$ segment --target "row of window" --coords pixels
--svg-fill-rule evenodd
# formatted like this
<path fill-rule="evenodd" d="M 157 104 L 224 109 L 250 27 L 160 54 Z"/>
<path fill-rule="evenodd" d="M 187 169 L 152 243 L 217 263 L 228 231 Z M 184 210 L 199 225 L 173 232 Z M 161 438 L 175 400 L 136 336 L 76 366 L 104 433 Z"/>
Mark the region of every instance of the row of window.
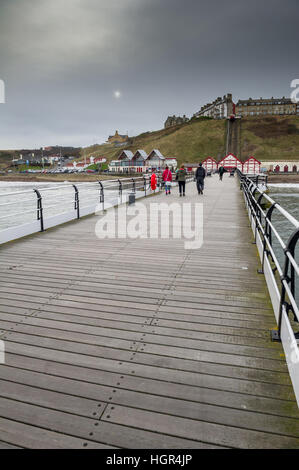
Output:
<path fill-rule="evenodd" d="M 256 111 L 246 112 L 247 111 L 238 113 L 242 116 L 242 115 L 246 116 L 263 115 L 268 115 L 266 114 L 273 115 L 284 115 L 289 114 L 293 115 L 297 113 L 294 111 L 287 111 L 289 110 L 284 111 L 280 111 L 274 110 L 276 111 L 268 110 L 268 111 L 264 111 L 260 112 L 259 111 L 255 112 Z"/>
<path fill-rule="evenodd" d="M 267 105 L 265 106 L 274 105 L 287 105 L 291 104 L 291 103 L 283 101 L 274 101 L 272 102 L 257 102 L 243 103 L 239 103 L 236 105 L 240 107 L 243 106 L 260 106 Z"/>

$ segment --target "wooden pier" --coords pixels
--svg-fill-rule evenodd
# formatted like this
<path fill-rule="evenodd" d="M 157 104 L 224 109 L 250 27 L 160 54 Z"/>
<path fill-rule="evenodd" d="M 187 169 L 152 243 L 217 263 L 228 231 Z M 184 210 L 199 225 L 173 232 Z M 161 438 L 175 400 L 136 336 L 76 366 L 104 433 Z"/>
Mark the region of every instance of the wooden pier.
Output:
<path fill-rule="evenodd" d="M 263 275 L 258 274 L 259 261 L 243 199 L 236 179 L 225 176 L 222 183 L 215 176 L 206 179 L 205 196 L 197 196 L 195 183 L 188 183 L 185 198 L 178 198 L 178 189 L 174 187 L 172 196 L 159 195 L 141 200 L 147 205 L 153 202 L 204 202 L 204 244 L 200 250 L 185 250 L 183 240 L 119 239 L 99 240 L 95 234 L 96 215 L 2 246 L 0 257 L 0 339 L 5 342 L 7 363 L 0 365 L 0 448 L 244 448 L 299 448 L 299 414 L 281 344 L 270 341 L 270 329 L 275 327 L 275 320 Z"/>

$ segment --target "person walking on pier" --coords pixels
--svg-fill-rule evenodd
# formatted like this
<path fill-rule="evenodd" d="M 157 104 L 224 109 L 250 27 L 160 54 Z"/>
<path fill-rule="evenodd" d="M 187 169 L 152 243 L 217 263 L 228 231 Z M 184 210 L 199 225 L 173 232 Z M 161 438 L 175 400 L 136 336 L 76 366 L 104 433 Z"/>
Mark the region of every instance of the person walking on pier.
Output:
<path fill-rule="evenodd" d="M 195 177 L 197 186 L 198 194 L 203 194 L 204 184 L 204 180 L 206 175 L 206 171 L 205 170 L 202 166 L 202 163 L 199 163 L 199 165 L 196 171 Z"/>
<path fill-rule="evenodd" d="M 218 170 L 219 174 L 219 178 L 221 182 L 222 181 L 224 172 L 225 172 L 225 170 L 223 166 L 220 166 Z"/>
<path fill-rule="evenodd" d="M 186 171 L 184 165 L 182 165 L 180 169 L 177 172 L 176 178 L 178 182 L 179 188 L 179 192 L 181 198 L 182 195 L 185 196 L 185 189 L 187 172 Z"/>
<path fill-rule="evenodd" d="M 154 170 L 152 170 L 152 173 L 150 181 L 151 183 L 151 187 L 152 191 L 155 191 L 157 187 L 157 177 Z"/>
<path fill-rule="evenodd" d="M 171 194 L 170 187 L 171 189 L 172 176 L 172 172 L 170 171 L 168 166 L 167 165 L 162 175 L 162 178 L 165 184 L 165 189 L 166 195 Z"/>

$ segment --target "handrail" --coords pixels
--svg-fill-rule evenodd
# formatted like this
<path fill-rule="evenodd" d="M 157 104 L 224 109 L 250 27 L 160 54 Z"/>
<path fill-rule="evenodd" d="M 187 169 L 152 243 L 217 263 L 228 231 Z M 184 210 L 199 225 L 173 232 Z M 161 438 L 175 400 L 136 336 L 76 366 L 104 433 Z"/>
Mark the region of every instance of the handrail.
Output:
<path fill-rule="evenodd" d="M 79 219 L 83 216 L 93 213 L 96 209 L 97 203 L 101 204 L 101 209 L 105 210 L 110 197 L 113 199 L 114 190 L 119 195 L 118 203 L 125 202 L 124 195 L 128 195 L 131 192 L 138 193 L 137 197 L 146 196 L 153 192 L 150 188 L 150 175 L 142 175 L 131 179 L 131 177 L 90 182 L 68 183 L 46 187 L 33 188 L 28 190 L 15 191 L 11 191 L 4 193 L 0 193 L 0 208 L 6 209 L 6 207 L 18 209 L 13 212 L 1 214 L 0 220 L 11 218 L 12 222 L 4 225 L 6 227 L 0 233 L 1 238 L 0 243 L 18 238 L 18 232 L 25 233 L 18 228 L 24 226 L 20 224 L 16 224 L 16 217 L 20 217 L 23 215 L 28 216 L 27 226 L 38 221 L 41 233 L 49 226 L 48 219 L 45 219 L 45 210 L 48 216 L 52 217 L 50 226 L 61 223 L 65 220 Z M 60 208 L 66 207 L 66 204 L 72 204 L 73 214 L 69 208 L 67 212 Z M 34 200 L 23 195 L 36 194 L 36 204 L 34 207 Z M 34 225 L 30 232 L 30 226 L 25 234 L 36 232 L 36 225 Z M 66 196 L 64 189 L 73 190 Z M 3 231 L 9 231 L 11 233 L 1 236 Z M 60 193 L 52 194 L 56 190 Z M 29 215 L 35 213 L 35 217 Z M 57 222 L 54 216 L 58 217 Z M 161 187 L 156 190 L 160 191 Z M 12 202 L 10 198 L 14 199 Z M 49 209 L 51 213 L 47 212 Z"/>
<path fill-rule="evenodd" d="M 36 192 L 37 200 L 37 220 L 40 220 L 40 231 L 43 232 L 44 230 L 43 214 L 42 199 L 40 192 L 36 189 L 34 189 L 35 194 Z"/>
<path fill-rule="evenodd" d="M 11 223 L 4 223 L 4 229 L 0 230 L 0 244 L 37 231 L 37 225 L 41 232 L 48 228 L 73 219 L 79 219 L 83 216 L 91 214 L 96 211 L 98 203 L 103 211 L 108 207 L 111 207 L 110 200 L 113 206 L 126 202 L 126 198 L 132 192 L 137 197 L 147 196 L 162 190 L 162 180 L 161 175 L 157 171 L 157 190 L 151 190 L 151 174 L 144 174 L 139 176 L 90 182 L 81 182 L 74 184 L 70 182 L 58 185 L 44 186 L 27 190 L 0 193 L 0 208 L 14 207 L 14 204 L 19 211 L 11 212 L 0 216 L 0 220 L 9 218 L 13 219 Z M 17 198 L 26 194 L 35 194 L 37 198 L 37 204 L 34 208 L 34 199 L 30 200 L 28 197 Z M 192 180 L 192 174 L 187 174 L 187 181 Z M 36 218 L 30 216 L 30 213 L 36 213 Z M 116 203 L 114 195 L 118 195 L 118 200 Z M 27 220 L 23 222 L 16 223 L 20 220 Z M 10 198 L 16 199 L 12 202 Z M 57 193 L 52 194 L 56 189 Z M 67 193 L 63 190 L 68 189 Z M 26 215 L 25 219 L 21 216 Z M 2 199 L 8 197 L 8 200 Z"/>
<path fill-rule="evenodd" d="M 253 221 L 256 243 L 258 235 L 262 245 L 261 257 L 262 267 L 259 273 L 264 273 L 266 259 L 270 262 L 273 272 L 279 272 L 280 280 L 276 279 L 280 294 L 279 302 L 278 321 L 278 330 L 272 331 L 272 338 L 275 340 L 281 340 L 281 331 L 283 311 L 286 310 L 287 314 L 292 313 L 296 322 L 299 322 L 299 309 L 296 300 L 296 279 L 298 282 L 299 266 L 295 259 L 295 252 L 299 237 L 299 221 L 289 213 L 261 189 L 252 178 L 245 175 L 238 170 L 238 174 L 250 217 Z M 294 229 L 286 244 L 272 222 L 272 216 L 274 211 L 279 213 L 292 225 Z M 273 236 L 284 254 L 283 267 L 279 262 L 275 250 L 273 240 Z M 265 202 L 269 206 L 265 211 Z"/>
<path fill-rule="evenodd" d="M 299 331 L 294 331 L 299 321 L 299 310 L 296 298 L 296 285 L 299 279 L 299 267 L 295 257 L 295 252 L 298 248 L 299 232 L 299 221 L 289 213 L 259 187 L 258 182 L 265 184 L 265 180 L 252 178 L 245 175 L 238 170 L 238 174 L 245 201 L 254 235 L 254 239 L 261 259 L 261 269 L 257 271 L 265 276 L 278 328 L 271 330 L 271 339 L 282 343 L 289 372 L 295 393 L 298 406 L 299 406 L 299 349 L 298 345 Z M 286 243 L 284 241 L 272 218 L 274 212 L 278 213 L 287 222 L 293 226 L 293 230 Z M 283 262 L 280 263 L 275 244 L 283 252 Z"/>

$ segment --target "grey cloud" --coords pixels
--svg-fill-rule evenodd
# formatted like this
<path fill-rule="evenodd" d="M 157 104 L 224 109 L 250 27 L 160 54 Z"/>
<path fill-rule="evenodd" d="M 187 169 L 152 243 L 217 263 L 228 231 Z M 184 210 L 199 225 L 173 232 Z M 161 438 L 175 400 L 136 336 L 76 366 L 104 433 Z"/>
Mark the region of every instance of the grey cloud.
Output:
<path fill-rule="evenodd" d="M 133 134 L 162 127 L 165 116 L 175 113 L 193 114 L 204 103 L 229 91 L 236 97 L 286 95 L 290 93 L 289 82 L 299 74 L 296 62 L 298 37 L 297 23 L 299 7 L 295 0 L 269 0 L 248 2 L 244 0 L 120 0 L 0 0 L 0 54 L 1 58 L 0 77 L 6 81 L 7 103 L 0 106 L 1 127 L 0 131 L 1 147 L 39 146 L 56 143 L 82 145 L 105 140 L 106 136 L 116 129 Z M 112 94 L 115 89 L 122 90 L 122 97 L 117 101 Z"/>

